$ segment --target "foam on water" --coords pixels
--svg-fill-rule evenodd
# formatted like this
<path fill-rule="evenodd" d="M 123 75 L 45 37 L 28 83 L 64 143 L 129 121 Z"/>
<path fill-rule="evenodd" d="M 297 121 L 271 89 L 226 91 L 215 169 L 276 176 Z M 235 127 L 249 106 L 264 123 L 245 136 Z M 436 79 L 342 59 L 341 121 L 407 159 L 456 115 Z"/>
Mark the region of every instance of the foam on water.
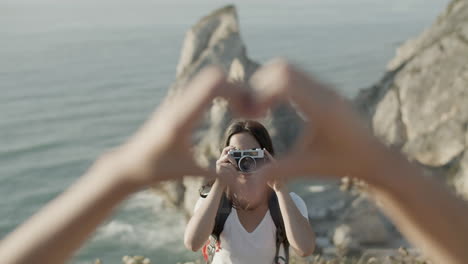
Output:
<path fill-rule="evenodd" d="M 184 227 L 186 223 L 184 216 L 173 208 L 167 208 L 161 198 L 157 196 L 151 191 L 146 191 L 137 194 L 128 199 L 118 210 L 114 217 L 98 229 L 94 236 L 84 249 L 84 251 L 79 253 L 77 261 L 86 258 L 88 252 L 98 252 L 103 246 L 107 248 L 117 247 L 121 250 L 121 254 L 110 258 L 121 257 L 126 254 L 141 254 L 154 259 L 160 259 L 162 254 L 169 259 L 176 259 L 184 258 L 188 260 L 192 259 L 198 255 L 187 251 L 183 246 L 183 239 Z M 102 254 L 95 257 L 102 257 L 109 258 L 103 250 Z"/>

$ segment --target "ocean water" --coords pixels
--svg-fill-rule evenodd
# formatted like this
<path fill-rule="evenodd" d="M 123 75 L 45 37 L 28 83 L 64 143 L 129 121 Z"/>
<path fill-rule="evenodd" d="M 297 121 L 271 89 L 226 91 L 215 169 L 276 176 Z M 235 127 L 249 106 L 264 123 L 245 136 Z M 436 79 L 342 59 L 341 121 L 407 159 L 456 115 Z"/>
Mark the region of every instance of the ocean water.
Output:
<path fill-rule="evenodd" d="M 202 16 L 229 2 L 211 0 L 195 1 L 105 0 L 98 3 L 88 0 L 79 1 L 63 0 L 0 0 L 0 237 L 3 237 L 56 196 L 83 174 L 100 153 L 121 143 L 139 126 L 160 102 L 175 77 L 175 71 L 185 31 Z M 405 0 L 355 0 L 269 1 L 237 1 L 242 34 L 250 58 L 262 63 L 278 55 L 289 58 L 336 87 L 341 92 L 351 98 L 360 89 L 375 82 L 382 76 L 387 62 L 394 56 L 396 48 L 407 39 L 415 36 L 432 23 L 448 1 Z M 166 208 L 160 198 L 147 191 L 135 195 L 118 208 L 114 216 L 103 224 L 89 241 L 77 254 L 71 263 L 90 263 L 96 258 L 100 258 L 106 263 L 119 263 L 122 256 L 128 254 L 139 254 L 147 256 L 157 263 L 173 263 L 192 260 L 200 254 L 186 251 L 182 245 L 184 218 L 171 208 Z"/>

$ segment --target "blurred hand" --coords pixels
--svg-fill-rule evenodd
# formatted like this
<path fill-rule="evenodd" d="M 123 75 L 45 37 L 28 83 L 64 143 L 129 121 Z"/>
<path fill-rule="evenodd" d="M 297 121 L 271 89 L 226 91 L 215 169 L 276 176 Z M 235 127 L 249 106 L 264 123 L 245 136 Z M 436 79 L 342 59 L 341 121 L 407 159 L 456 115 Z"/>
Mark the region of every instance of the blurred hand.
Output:
<path fill-rule="evenodd" d="M 236 148 L 232 146 L 228 146 L 223 149 L 223 150 L 219 158 L 216 163 L 216 169 L 217 179 L 224 185 L 229 185 L 233 183 L 237 176 L 239 172 L 238 173 L 236 161 L 232 156 L 228 154 L 229 151 L 234 149 Z"/>
<path fill-rule="evenodd" d="M 193 78 L 186 88 L 169 99 L 164 101 L 147 122 L 124 144 L 115 150 L 105 155 L 102 159 L 107 160 L 125 181 L 140 188 L 163 180 L 176 180 L 186 175 L 215 177 L 215 171 L 202 168 L 197 165 L 190 150 L 191 148 L 192 133 L 201 118 L 204 111 L 215 97 L 220 96 L 227 99 L 232 110 L 239 115 L 250 116 L 248 101 L 249 102 L 247 93 L 237 87 L 233 89 L 232 85 L 227 83 L 225 76 L 219 68 L 209 67 Z"/>
<path fill-rule="evenodd" d="M 285 187 L 285 180 L 284 176 L 276 174 L 274 174 L 269 177 L 267 181 L 268 186 L 274 190 L 276 192 L 280 190 L 284 187 Z M 266 148 L 264 148 L 265 158 L 268 165 L 272 168 L 277 168 L 278 163 L 277 162 L 277 161 Z"/>
<path fill-rule="evenodd" d="M 282 177 L 317 176 L 340 177 L 346 176 L 357 177 L 363 177 L 383 160 L 384 146 L 377 141 L 369 130 L 365 126 L 347 101 L 329 88 L 290 64 L 281 60 L 276 60 L 266 65 L 254 74 L 251 80 L 253 86 L 256 91 L 257 108 L 259 112 L 265 111 L 268 107 L 281 101 L 289 100 L 301 113 L 306 122 L 301 136 L 288 154 L 274 166 L 266 166 L 265 173 L 270 177 Z"/>

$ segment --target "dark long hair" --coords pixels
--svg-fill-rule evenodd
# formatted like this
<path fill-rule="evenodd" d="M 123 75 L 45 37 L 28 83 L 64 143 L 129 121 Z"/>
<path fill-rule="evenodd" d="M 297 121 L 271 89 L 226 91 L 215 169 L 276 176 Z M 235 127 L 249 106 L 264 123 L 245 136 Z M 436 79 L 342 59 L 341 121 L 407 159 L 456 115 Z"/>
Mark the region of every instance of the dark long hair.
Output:
<path fill-rule="evenodd" d="M 221 150 L 228 146 L 229 146 L 231 137 L 237 134 L 242 133 L 248 133 L 254 137 L 259 144 L 262 149 L 265 148 L 273 157 L 275 154 L 272 141 L 270 136 L 266 128 L 259 122 L 252 120 L 239 120 L 231 123 L 228 127 L 225 133 L 223 146 L 221 146 Z M 206 191 L 210 189 L 214 182 L 215 181 L 210 181 L 202 186 L 199 191 L 201 197 L 206 197 Z"/>
<path fill-rule="evenodd" d="M 236 121 L 231 124 L 226 131 L 224 143 L 223 148 L 229 146 L 231 137 L 236 134 L 243 133 L 248 133 L 254 137 L 259 144 L 262 149 L 264 148 L 267 149 L 270 154 L 274 156 L 275 153 L 274 150 L 271 138 L 268 132 L 264 126 L 260 123 L 256 121 L 250 120 L 246 120 L 242 121 Z"/>

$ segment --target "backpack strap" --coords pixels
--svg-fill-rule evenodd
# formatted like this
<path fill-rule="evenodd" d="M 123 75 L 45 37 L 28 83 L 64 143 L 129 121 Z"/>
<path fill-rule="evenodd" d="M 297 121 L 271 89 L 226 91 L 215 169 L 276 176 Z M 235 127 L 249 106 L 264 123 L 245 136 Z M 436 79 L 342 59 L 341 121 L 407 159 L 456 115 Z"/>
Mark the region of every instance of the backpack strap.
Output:
<path fill-rule="evenodd" d="M 224 225 L 232 209 L 232 202 L 228 198 L 225 192 L 221 198 L 220 202 L 216 216 L 213 230 L 209 239 L 203 248 L 202 253 L 206 263 L 211 263 L 213 259 L 215 253 L 219 250 L 220 246 L 220 235 L 223 231 Z"/>
<path fill-rule="evenodd" d="M 217 240 L 215 241 L 219 241 L 219 237 L 222 231 L 223 231 L 224 225 L 232 209 L 232 202 L 228 198 L 225 192 L 221 198 L 220 205 L 219 205 L 215 220 L 215 224 L 213 229 L 212 236 Z"/>
<path fill-rule="evenodd" d="M 274 192 L 269 199 L 269 210 L 273 221 L 277 229 L 276 232 L 276 249 L 275 253 L 274 264 L 279 263 L 279 260 L 283 260 L 285 264 L 289 264 L 289 243 L 287 239 L 283 218 L 280 210 L 277 196 Z M 282 243 L 283 244 L 285 255 L 285 257 L 279 256 L 279 251 Z"/>

